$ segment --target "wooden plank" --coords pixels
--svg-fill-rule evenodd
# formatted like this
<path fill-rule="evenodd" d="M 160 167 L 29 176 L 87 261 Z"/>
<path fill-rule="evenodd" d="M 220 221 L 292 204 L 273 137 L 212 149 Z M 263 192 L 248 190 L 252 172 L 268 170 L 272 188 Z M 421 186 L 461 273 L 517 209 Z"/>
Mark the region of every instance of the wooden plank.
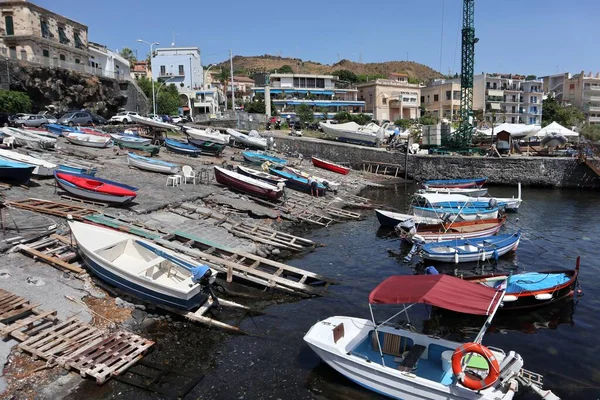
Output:
<path fill-rule="evenodd" d="M 28 317 L 24 319 L 20 320 L 1 329 L 0 330 L 0 336 L 5 337 L 9 335 L 13 332 L 24 328 L 40 320 L 45 319 L 48 317 L 54 316 L 58 313 L 54 310 L 50 311 L 45 311 L 39 314 Z"/>
<path fill-rule="evenodd" d="M 18 245 L 19 249 L 31 255 L 39 258 L 45 261 L 54 266 L 65 269 L 71 272 L 74 272 L 78 274 L 85 272 L 83 269 L 77 266 L 67 263 L 62 260 L 58 258 L 47 255 L 26 245 Z"/>

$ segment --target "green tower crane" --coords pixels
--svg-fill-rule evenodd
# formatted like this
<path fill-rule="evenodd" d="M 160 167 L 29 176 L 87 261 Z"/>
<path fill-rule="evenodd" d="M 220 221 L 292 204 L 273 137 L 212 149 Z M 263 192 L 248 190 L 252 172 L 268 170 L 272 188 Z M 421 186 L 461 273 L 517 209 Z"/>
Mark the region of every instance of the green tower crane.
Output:
<path fill-rule="evenodd" d="M 473 114 L 473 91 L 475 45 L 479 40 L 475 38 L 474 17 L 474 0 L 463 0 L 463 14 L 461 64 L 461 98 L 459 116 L 460 114 L 460 124 L 459 128 L 454 134 L 452 142 L 453 147 L 458 148 L 468 147 L 470 145 L 473 132 L 473 124 L 472 120 Z"/>

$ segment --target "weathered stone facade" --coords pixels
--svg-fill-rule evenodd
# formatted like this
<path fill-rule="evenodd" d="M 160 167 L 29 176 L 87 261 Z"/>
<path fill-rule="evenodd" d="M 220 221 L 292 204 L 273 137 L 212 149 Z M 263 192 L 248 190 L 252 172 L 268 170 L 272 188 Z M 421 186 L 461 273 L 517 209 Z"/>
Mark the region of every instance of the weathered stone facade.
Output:
<path fill-rule="evenodd" d="M 600 178 L 590 168 L 573 158 L 543 157 L 523 157 L 519 156 L 502 158 L 417 155 L 410 155 L 408 161 L 408 176 L 416 180 L 439 179 L 456 179 L 468 177 L 487 176 L 489 184 L 516 185 L 519 181 L 524 185 L 600 189 Z M 309 138 L 298 138 L 275 136 L 275 142 L 278 150 L 286 152 L 299 152 L 306 158 L 314 155 L 337 162 L 346 162 L 356 169 L 362 169 L 363 161 L 368 161 L 404 165 L 406 156 L 402 153 L 392 152 L 381 149 Z"/>

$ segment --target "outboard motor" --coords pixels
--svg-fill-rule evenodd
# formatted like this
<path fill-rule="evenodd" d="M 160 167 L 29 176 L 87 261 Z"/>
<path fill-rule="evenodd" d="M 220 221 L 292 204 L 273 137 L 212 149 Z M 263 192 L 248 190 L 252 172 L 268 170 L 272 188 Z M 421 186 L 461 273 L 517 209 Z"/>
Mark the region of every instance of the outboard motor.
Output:
<path fill-rule="evenodd" d="M 215 306 L 220 307 L 218 299 L 214 293 L 212 287 L 216 279 L 216 276 L 213 276 L 213 272 L 208 265 L 199 265 L 191 268 L 192 278 L 192 282 L 200 285 L 203 292 L 207 292 L 212 299 Z"/>
<path fill-rule="evenodd" d="M 425 274 L 428 275 L 439 275 L 439 273 L 437 269 L 433 266 L 427 266 L 429 267 L 425 268 Z"/>
<path fill-rule="evenodd" d="M 495 198 L 491 198 L 488 203 L 489 208 L 493 208 L 496 207 L 497 203 L 497 200 Z"/>
<path fill-rule="evenodd" d="M 411 237 L 416 233 L 416 227 L 415 223 L 413 219 L 408 219 L 400 223 L 395 226 L 395 230 L 402 236 L 406 236 Z"/>
<path fill-rule="evenodd" d="M 441 214 L 440 218 L 443 222 L 447 223 L 452 222 L 452 214 L 450 213 L 445 213 Z"/>
<path fill-rule="evenodd" d="M 502 386 L 513 378 L 519 376 L 521 370 L 523 366 L 523 360 L 521 356 L 513 351 L 510 351 L 503 360 L 500 364 L 500 370 L 499 379 Z"/>
<path fill-rule="evenodd" d="M 271 122 L 266 122 L 266 130 L 269 131 L 271 130 Z"/>

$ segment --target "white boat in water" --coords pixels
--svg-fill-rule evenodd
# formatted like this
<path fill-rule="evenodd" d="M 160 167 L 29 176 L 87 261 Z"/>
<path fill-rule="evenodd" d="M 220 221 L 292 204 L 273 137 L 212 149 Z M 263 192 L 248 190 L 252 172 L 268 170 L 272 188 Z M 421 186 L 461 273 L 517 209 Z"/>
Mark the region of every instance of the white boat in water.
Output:
<path fill-rule="evenodd" d="M 480 197 L 485 196 L 488 192 L 488 188 L 479 188 L 427 188 L 423 189 L 428 193 L 447 194 L 457 194 L 474 197 Z"/>
<path fill-rule="evenodd" d="M 467 281 L 447 275 L 408 275 L 390 277 L 375 288 L 369 296 L 369 307 L 372 320 L 341 316 L 330 317 L 313 325 L 304 337 L 305 341 L 325 363 L 350 380 L 370 390 L 395 399 L 420 399 L 443 400 L 457 399 L 482 400 L 511 400 L 522 386 L 528 386 L 546 399 L 559 399 L 549 391 L 544 391 L 533 383 L 535 379 L 543 379 L 540 375 L 523 370 L 524 361 L 517 352 L 485 347 L 482 342 L 486 331 L 502 302 L 505 292 L 488 287 L 479 288 Z M 408 309 L 416 304 L 425 304 L 461 313 L 487 316 L 485 323 L 472 342 L 464 344 L 417 332 L 410 323 L 398 324 L 396 319 L 405 312 L 408 319 Z M 393 306 L 395 314 L 382 322 L 374 317 L 377 305 Z M 406 304 L 398 313 L 398 304 Z"/>
<path fill-rule="evenodd" d="M 106 148 L 111 144 L 113 139 L 111 137 L 107 137 L 89 134 L 71 133 L 65 135 L 65 139 L 70 143 L 83 146 L 97 148 Z"/>
<path fill-rule="evenodd" d="M 48 161 L 23 154 L 15 152 L 10 150 L 0 149 L 0 158 L 12 161 L 20 162 L 26 164 L 31 165 L 36 167 L 33 170 L 33 174 L 42 177 L 54 176 L 53 175 L 57 167 L 57 164 Z"/>
<path fill-rule="evenodd" d="M 211 141 L 209 142 L 220 144 L 228 144 L 230 139 L 230 135 L 222 134 L 217 130 L 214 130 L 210 128 L 205 129 L 200 129 L 184 126 L 183 128 L 186 134 L 192 138 L 198 140 Z"/>
<path fill-rule="evenodd" d="M 46 149 L 51 149 L 55 148 L 56 144 L 56 139 L 40 135 L 21 129 L 9 127 L 2 127 L 0 131 L 7 136 L 12 137 L 15 145 L 20 146 L 33 148 Z"/>
<path fill-rule="evenodd" d="M 351 122 L 340 124 L 333 124 L 328 121 L 323 121 L 318 123 L 326 135 L 340 141 L 349 142 L 372 145 L 382 142 L 386 134 L 385 131 L 386 126 L 381 127 L 374 123 L 370 123 L 364 126 L 359 125 L 355 122 Z"/>
<path fill-rule="evenodd" d="M 270 138 L 265 138 L 260 136 L 257 131 L 251 130 L 247 135 L 230 128 L 225 131 L 230 135 L 230 140 L 235 143 L 236 142 L 240 143 L 247 147 L 256 148 L 264 150 L 268 149 L 271 145 L 274 139 Z"/>
<path fill-rule="evenodd" d="M 175 130 L 175 131 L 179 130 L 179 127 L 175 125 L 159 121 L 149 118 L 143 117 L 138 115 L 130 114 L 129 116 L 132 120 L 132 121 L 136 123 L 153 127 L 158 128 L 170 130 Z"/>
<path fill-rule="evenodd" d="M 420 198 L 434 206 L 444 206 L 444 204 L 469 203 L 474 204 L 481 203 L 495 204 L 503 206 L 505 210 L 517 211 L 522 202 L 521 193 L 521 185 L 519 182 L 518 187 L 518 193 L 517 197 L 508 198 L 476 196 L 471 196 L 455 193 L 442 193 L 436 192 L 436 193 L 420 191 L 415 194 L 415 198 Z"/>

